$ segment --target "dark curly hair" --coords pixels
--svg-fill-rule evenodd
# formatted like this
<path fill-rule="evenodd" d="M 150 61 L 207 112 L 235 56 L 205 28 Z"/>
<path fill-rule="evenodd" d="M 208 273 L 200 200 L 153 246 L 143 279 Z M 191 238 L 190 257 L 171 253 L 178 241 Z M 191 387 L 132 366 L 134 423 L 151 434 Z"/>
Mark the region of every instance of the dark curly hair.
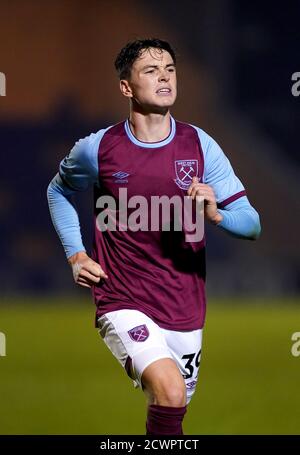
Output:
<path fill-rule="evenodd" d="M 148 39 L 138 39 L 134 41 L 127 43 L 125 47 L 122 48 L 117 57 L 115 61 L 115 67 L 117 71 L 118 75 L 120 79 L 128 79 L 130 76 L 132 66 L 134 62 L 141 54 L 145 49 L 153 48 L 167 51 L 171 56 L 176 65 L 176 56 L 175 52 L 169 43 L 165 41 L 155 38 L 150 38 Z"/>

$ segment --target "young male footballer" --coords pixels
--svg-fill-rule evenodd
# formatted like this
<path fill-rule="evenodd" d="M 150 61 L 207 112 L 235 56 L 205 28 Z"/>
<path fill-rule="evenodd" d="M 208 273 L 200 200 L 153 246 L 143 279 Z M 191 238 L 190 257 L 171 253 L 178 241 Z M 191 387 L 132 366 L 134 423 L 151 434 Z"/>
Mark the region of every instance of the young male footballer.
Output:
<path fill-rule="evenodd" d="M 64 247 L 76 284 L 91 288 L 96 306 L 96 325 L 107 346 L 133 380 L 145 393 L 148 401 L 146 431 L 150 435 L 181 435 L 184 416 L 196 386 L 201 355 L 202 331 L 205 319 L 205 236 L 190 237 L 185 223 L 174 224 L 181 209 L 175 210 L 174 200 L 191 208 L 193 221 L 200 210 L 196 202 L 202 199 L 204 214 L 207 221 L 237 237 L 254 240 L 260 235 L 260 223 L 258 213 L 250 204 L 243 185 L 234 172 L 229 161 L 215 140 L 199 127 L 177 121 L 169 114 L 177 95 L 176 56 L 170 44 L 159 39 L 146 39 L 129 42 L 116 57 L 115 66 L 119 76 L 121 93 L 129 100 L 129 118 L 79 140 L 60 164 L 58 173 L 48 187 L 48 200 L 53 223 Z M 82 242 L 78 216 L 72 197 L 76 192 L 86 190 L 91 184 L 94 188 L 94 240 L 92 258 L 88 256 Z M 158 213 L 153 207 L 160 200 L 162 209 Z"/>

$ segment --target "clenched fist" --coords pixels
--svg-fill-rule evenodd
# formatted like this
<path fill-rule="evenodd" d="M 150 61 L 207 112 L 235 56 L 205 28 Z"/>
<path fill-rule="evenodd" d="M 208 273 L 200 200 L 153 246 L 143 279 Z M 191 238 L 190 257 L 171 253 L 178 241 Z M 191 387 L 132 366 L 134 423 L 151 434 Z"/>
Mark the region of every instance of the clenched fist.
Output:
<path fill-rule="evenodd" d="M 102 279 L 107 279 L 108 277 L 99 264 L 94 261 L 84 252 L 78 252 L 69 258 L 68 261 L 72 268 L 74 280 L 79 286 L 91 288 L 91 286 L 97 283 Z"/>
<path fill-rule="evenodd" d="M 221 214 L 217 211 L 217 205 L 214 192 L 212 188 L 208 184 L 199 183 L 198 177 L 193 177 L 192 182 L 190 186 L 187 191 L 187 195 L 191 197 L 193 200 L 198 196 L 202 196 L 204 199 L 204 212 L 207 219 L 214 224 L 217 224 L 221 222 L 223 218 Z"/>

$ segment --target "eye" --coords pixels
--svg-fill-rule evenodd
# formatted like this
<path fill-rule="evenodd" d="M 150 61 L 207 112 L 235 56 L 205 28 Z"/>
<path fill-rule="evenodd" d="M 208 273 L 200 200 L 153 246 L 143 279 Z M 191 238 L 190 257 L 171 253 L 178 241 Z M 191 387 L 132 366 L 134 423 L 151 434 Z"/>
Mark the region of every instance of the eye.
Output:
<path fill-rule="evenodd" d="M 150 70 L 145 72 L 147 73 L 145 74 L 152 73 L 154 72 L 154 70 Z"/>
<path fill-rule="evenodd" d="M 174 72 L 175 70 L 175 68 L 169 68 L 168 71 L 170 72 Z"/>

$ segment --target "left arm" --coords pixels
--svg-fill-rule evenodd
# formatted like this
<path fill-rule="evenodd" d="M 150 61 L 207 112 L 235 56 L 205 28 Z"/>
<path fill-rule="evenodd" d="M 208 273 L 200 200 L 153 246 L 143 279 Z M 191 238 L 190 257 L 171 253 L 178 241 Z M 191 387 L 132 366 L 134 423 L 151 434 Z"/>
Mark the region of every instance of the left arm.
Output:
<path fill-rule="evenodd" d="M 261 232 L 261 228 L 259 216 L 256 210 L 251 206 L 247 197 L 245 195 L 231 203 L 226 206 L 225 209 L 218 209 L 218 211 L 222 216 L 222 220 L 216 225 L 227 231 L 231 234 L 236 237 L 252 240 L 256 240 L 259 236 Z"/>
<path fill-rule="evenodd" d="M 193 199 L 197 196 L 203 196 L 205 203 L 204 209 L 206 218 L 212 223 L 223 229 L 235 237 L 246 239 L 255 240 L 259 237 L 261 230 L 260 221 L 258 213 L 250 203 L 247 197 L 243 196 L 229 203 L 222 209 L 218 208 L 213 188 L 206 184 L 202 184 L 194 177 L 191 185 L 187 193 Z"/>
<path fill-rule="evenodd" d="M 229 161 L 220 147 L 209 135 L 202 130 L 197 128 L 204 156 L 204 166 L 203 183 L 199 183 L 198 178 L 194 177 L 187 194 L 193 198 L 197 195 L 204 197 L 205 205 L 204 209 L 206 218 L 211 222 L 236 237 L 254 240 L 259 237 L 261 230 L 259 215 L 247 198 L 244 186 L 235 174 Z"/>

